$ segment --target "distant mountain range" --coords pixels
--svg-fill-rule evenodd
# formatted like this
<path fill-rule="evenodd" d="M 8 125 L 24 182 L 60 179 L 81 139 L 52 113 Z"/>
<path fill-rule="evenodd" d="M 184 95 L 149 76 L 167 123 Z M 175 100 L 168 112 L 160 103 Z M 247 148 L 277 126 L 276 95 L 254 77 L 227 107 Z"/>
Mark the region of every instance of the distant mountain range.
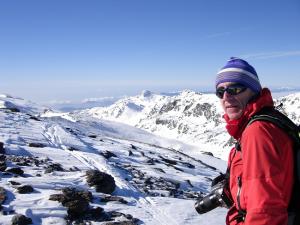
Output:
<path fill-rule="evenodd" d="M 126 98 L 125 96 L 109 96 L 107 97 L 88 98 L 80 101 L 72 101 L 68 100 L 64 101 L 60 100 L 55 100 L 48 102 L 44 102 L 40 103 L 43 104 L 53 109 L 65 112 L 71 112 L 69 111 L 79 110 L 96 107 L 105 107 L 109 106 L 113 104 L 117 101 L 121 99 Z M 272 87 L 270 88 L 275 98 L 285 96 L 292 93 L 300 92 L 300 87 L 291 87 L 288 86 L 284 87 Z M 206 94 L 214 94 L 214 90 L 210 88 L 205 88 L 207 89 L 199 90 L 195 90 L 193 91 L 201 93 Z M 175 96 L 180 94 L 180 92 L 161 92 L 156 94 L 159 94 L 157 95 L 170 96 Z"/>
<path fill-rule="evenodd" d="M 198 93 L 193 91 L 185 90 L 178 94 L 174 95 L 155 94 L 149 91 L 143 91 L 140 95 L 121 99 L 107 107 L 97 107 L 70 113 L 70 116 L 77 118 L 88 115 L 92 117 L 102 119 L 124 123 L 135 127 L 143 129 L 163 137 L 179 140 L 199 148 L 205 152 L 211 152 L 216 156 L 226 160 L 229 148 L 234 143 L 225 130 L 225 125 L 222 117 L 223 111 L 218 100 L 214 94 L 206 94 Z M 283 103 L 282 110 L 298 123 L 300 123 L 300 93 L 296 93 L 281 98 L 275 99 L 275 104 Z"/>

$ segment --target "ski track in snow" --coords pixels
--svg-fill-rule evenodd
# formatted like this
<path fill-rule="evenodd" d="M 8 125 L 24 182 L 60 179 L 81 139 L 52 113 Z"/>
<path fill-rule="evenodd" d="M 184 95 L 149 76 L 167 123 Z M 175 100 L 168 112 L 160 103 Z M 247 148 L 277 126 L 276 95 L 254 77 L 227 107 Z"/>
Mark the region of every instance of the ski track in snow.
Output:
<path fill-rule="evenodd" d="M 59 132 L 64 132 L 64 136 L 68 136 L 71 139 L 75 139 L 85 145 L 81 139 L 65 131 L 61 126 L 54 124 L 50 125 L 45 126 L 43 135 L 49 143 L 51 145 L 55 147 L 66 151 L 88 167 L 92 169 L 97 169 L 102 172 L 110 174 L 115 178 L 116 184 L 119 189 L 118 194 L 122 195 L 126 194 L 127 197 L 132 197 L 135 199 L 137 206 L 142 207 L 144 212 L 145 212 L 153 218 L 153 225 L 162 224 L 160 225 L 170 224 L 177 225 L 178 223 L 171 217 L 162 211 L 158 209 L 156 203 L 149 197 L 145 197 L 145 195 L 137 190 L 132 184 L 123 181 L 121 176 L 116 168 L 112 168 L 112 166 L 108 164 L 103 156 L 97 155 L 94 149 L 90 146 L 85 146 L 89 152 L 72 151 L 68 150 L 66 146 L 63 142 L 60 137 Z M 164 218 L 163 220 L 160 218 Z"/>

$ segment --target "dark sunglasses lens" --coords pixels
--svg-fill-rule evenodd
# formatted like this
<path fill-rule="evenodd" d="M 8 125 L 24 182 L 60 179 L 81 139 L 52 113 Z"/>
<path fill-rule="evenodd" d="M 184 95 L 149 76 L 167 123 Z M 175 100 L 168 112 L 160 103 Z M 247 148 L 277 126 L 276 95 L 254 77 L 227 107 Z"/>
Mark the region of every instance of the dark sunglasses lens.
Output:
<path fill-rule="evenodd" d="M 231 95 L 236 95 L 242 92 L 246 89 L 244 86 L 232 86 L 228 87 L 226 91 Z"/>
<path fill-rule="evenodd" d="M 227 88 L 221 87 L 216 90 L 216 95 L 220 98 L 222 99 L 224 95 L 225 91 L 229 94 L 232 95 L 236 95 L 246 90 L 247 88 L 245 86 L 241 85 L 231 85 L 233 86 L 225 87 Z"/>
<path fill-rule="evenodd" d="M 217 97 L 222 98 L 223 98 L 225 92 L 225 88 L 221 87 L 222 88 L 218 88 L 216 91 L 216 93 Z"/>

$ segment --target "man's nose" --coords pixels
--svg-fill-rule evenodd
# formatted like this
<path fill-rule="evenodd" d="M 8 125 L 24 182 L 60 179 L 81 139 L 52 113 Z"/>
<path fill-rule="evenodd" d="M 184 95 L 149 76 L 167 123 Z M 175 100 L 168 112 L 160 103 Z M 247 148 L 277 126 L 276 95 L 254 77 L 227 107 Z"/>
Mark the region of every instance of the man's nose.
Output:
<path fill-rule="evenodd" d="M 232 95 L 228 94 L 227 90 L 226 92 L 225 90 L 223 97 L 224 101 L 225 100 L 232 98 Z"/>

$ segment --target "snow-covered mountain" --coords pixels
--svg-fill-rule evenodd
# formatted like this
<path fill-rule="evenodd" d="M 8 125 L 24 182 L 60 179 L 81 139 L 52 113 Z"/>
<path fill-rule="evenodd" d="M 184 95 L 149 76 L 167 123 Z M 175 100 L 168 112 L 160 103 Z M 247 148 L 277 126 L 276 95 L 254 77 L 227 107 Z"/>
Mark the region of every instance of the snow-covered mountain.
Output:
<path fill-rule="evenodd" d="M 89 115 L 96 118 L 120 122 L 143 129 L 163 137 L 179 140 L 194 146 L 198 147 L 200 151 L 212 152 L 216 156 L 221 158 L 227 161 L 228 151 L 233 143 L 226 131 L 224 121 L 222 117 L 223 112 L 218 99 L 214 94 L 204 94 L 186 90 L 177 95 L 173 96 L 155 94 L 145 90 L 141 95 L 122 99 L 118 101 L 114 104 L 108 107 L 101 107 L 84 110 L 79 112 L 80 115 Z M 276 104 L 284 103 L 282 109 L 298 123 L 300 119 L 300 113 L 299 109 L 300 105 L 299 93 L 276 99 Z"/>
<path fill-rule="evenodd" d="M 226 134 L 222 117 L 222 110 L 217 99 L 214 94 L 203 94 L 187 90 L 173 96 L 155 94 L 145 90 L 141 95 L 122 99 L 118 101 L 114 104 L 108 107 L 100 107 L 84 110 L 73 114 L 73 116 L 83 116 L 90 115 L 91 117 L 120 122 L 143 129 L 163 137 L 179 140 L 197 147 L 201 151 L 212 152 L 215 156 L 227 159 L 227 149 L 231 142 L 229 136 Z"/>
<path fill-rule="evenodd" d="M 212 156 L 200 153 L 203 151 L 209 151 L 218 156 L 226 155 L 231 143 L 225 131 L 218 100 L 213 94 L 202 94 L 189 91 L 184 91 L 176 95 L 158 95 L 145 90 L 141 95 L 122 99 L 108 107 L 77 111 L 70 113 L 57 112 L 23 99 L 0 94 L 0 209 L 2 214 L 0 224 L 19 224 L 21 220 L 26 221 L 22 224 L 86 224 L 158 224 L 162 225 L 191 224 L 215 225 L 224 224 L 226 209 L 218 208 L 203 215 L 198 215 L 193 208 L 196 198 L 210 191 L 210 180 L 226 169 L 226 162 Z M 296 122 L 300 123 L 299 109 L 300 105 L 300 93 L 276 99 L 276 103 Z"/>
<path fill-rule="evenodd" d="M 280 106 L 281 110 L 282 111 L 291 119 L 297 124 L 300 124 L 300 92 L 298 93 L 292 94 L 282 97 L 279 98 L 275 100 L 275 104 L 279 106 Z"/>
<path fill-rule="evenodd" d="M 226 209 L 219 208 L 204 215 L 198 215 L 194 209 L 194 204 L 197 197 L 210 191 L 210 180 L 226 169 L 226 162 L 208 155 L 201 154 L 190 146 L 181 142 L 159 137 L 144 130 L 116 122 L 100 120 L 89 116 L 81 116 L 77 118 L 72 114 L 55 112 L 22 99 L 0 94 L 0 201 L 1 211 L 0 224 L 116 224 L 151 224 L 155 225 L 182 224 L 223 224 Z M 150 104 L 150 98 L 166 98 L 145 93 L 142 98 Z M 133 111 L 142 110 L 139 106 L 129 105 Z"/>

